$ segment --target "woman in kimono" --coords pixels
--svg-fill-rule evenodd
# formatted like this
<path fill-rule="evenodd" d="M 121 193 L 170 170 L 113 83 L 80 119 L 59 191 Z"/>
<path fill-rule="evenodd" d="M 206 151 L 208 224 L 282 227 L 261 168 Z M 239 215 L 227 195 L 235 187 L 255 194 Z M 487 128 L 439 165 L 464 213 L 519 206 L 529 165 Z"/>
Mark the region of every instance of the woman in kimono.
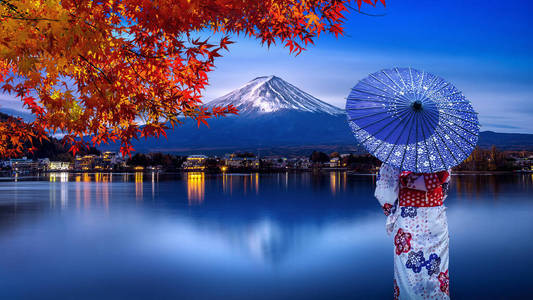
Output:
<path fill-rule="evenodd" d="M 449 299 L 449 287 L 448 266 L 449 260 L 448 245 L 449 239 L 446 212 L 443 202 L 446 197 L 450 175 L 449 171 L 443 171 L 436 173 L 424 173 L 402 172 L 384 163 L 379 173 L 375 195 L 387 216 L 386 228 L 388 234 L 394 236 L 394 299 Z"/>

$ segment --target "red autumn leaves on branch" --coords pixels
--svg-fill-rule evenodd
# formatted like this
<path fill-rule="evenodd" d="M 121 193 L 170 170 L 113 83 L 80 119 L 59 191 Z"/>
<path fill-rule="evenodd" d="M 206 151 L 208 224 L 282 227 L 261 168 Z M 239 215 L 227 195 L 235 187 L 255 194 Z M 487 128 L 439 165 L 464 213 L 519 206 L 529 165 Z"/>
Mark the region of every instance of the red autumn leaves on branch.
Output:
<path fill-rule="evenodd" d="M 282 43 L 292 53 L 299 54 L 322 33 L 343 34 L 342 25 L 350 1 L 334 0 L 271 0 L 267 1 L 247 0 L 60 0 L 0 0 L 0 88 L 3 93 L 17 96 L 36 118 L 34 122 L 26 124 L 14 118 L 0 120 L 0 157 L 11 157 L 19 155 L 37 139 L 44 137 L 46 133 L 61 132 L 74 153 L 82 147 L 120 141 L 122 153 L 126 155 L 133 151 L 131 140 L 143 137 L 166 136 L 165 130 L 180 124 L 189 118 L 200 124 L 207 124 L 207 119 L 237 113 L 235 107 L 216 107 L 208 110 L 202 106 L 201 93 L 208 83 L 208 73 L 213 70 L 215 58 L 220 57 L 230 44 L 229 35 L 242 34 L 257 39 L 263 44 Z M 375 5 L 377 0 L 356 0 L 358 7 L 363 3 Z"/>

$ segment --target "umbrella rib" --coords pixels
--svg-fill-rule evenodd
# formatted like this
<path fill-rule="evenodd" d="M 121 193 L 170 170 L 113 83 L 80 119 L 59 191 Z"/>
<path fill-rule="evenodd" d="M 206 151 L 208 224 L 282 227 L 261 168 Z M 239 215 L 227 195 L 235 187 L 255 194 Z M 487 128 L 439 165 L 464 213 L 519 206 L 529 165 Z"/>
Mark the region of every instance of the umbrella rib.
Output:
<path fill-rule="evenodd" d="M 478 125 L 478 123 L 462 118 L 458 116 L 456 116 L 452 114 L 450 114 L 444 111 L 439 111 L 442 113 L 451 117 L 462 120 L 463 121 L 470 123 L 474 125 Z M 457 123 L 456 125 L 458 125 Z"/>
<path fill-rule="evenodd" d="M 422 88 L 423 81 L 425 76 L 425 71 L 422 71 L 421 79 L 419 83 L 419 90 L 423 89 Z"/>
<path fill-rule="evenodd" d="M 380 111 L 380 112 L 369 114 L 355 118 L 351 118 L 348 120 L 353 121 L 361 119 L 370 117 L 381 114 L 385 114 L 385 112 Z M 385 117 L 387 118 L 390 116 Z"/>
<path fill-rule="evenodd" d="M 399 90 L 400 91 L 394 90 L 399 93 L 399 92 L 403 90 L 402 89 L 387 73 L 383 70 L 384 71 L 380 71 L 399 89 Z M 381 82 L 381 80 L 377 79 L 373 74 L 369 75 L 371 76 L 377 80 Z M 382 82 L 384 84 L 388 86 L 388 85 Z"/>
<path fill-rule="evenodd" d="M 461 101 L 448 101 L 444 102 L 447 104 L 452 103 L 458 103 L 469 104 L 471 103 L 467 100 L 463 100 Z M 440 99 L 436 99 L 436 101 L 439 101 L 444 99 L 442 98 L 438 98 Z M 450 96 L 449 94 L 448 96 Z"/>
<path fill-rule="evenodd" d="M 389 96 L 381 95 L 366 91 L 364 91 L 357 89 L 355 87 L 351 89 L 354 91 L 357 91 L 358 92 L 367 94 L 379 97 L 386 98 L 394 100 L 396 100 L 396 98 L 394 97 Z"/>
<path fill-rule="evenodd" d="M 455 145 L 455 146 L 461 150 L 465 156 L 465 158 L 469 156 L 468 155 L 461 146 L 456 143 L 454 139 L 450 139 Z M 456 131 L 449 127 L 450 126 L 444 125 L 447 127 L 452 131 L 458 136 L 464 139 L 463 137 L 459 135 Z M 460 163 L 456 158 L 456 160 L 459 165 Z M 469 143 L 471 142 L 466 141 Z"/>
<path fill-rule="evenodd" d="M 376 109 L 383 109 L 383 107 L 375 106 L 377 107 L 370 107 L 354 108 L 355 107 L 348 108 L 347 106 L 346 110 L 361 110 Z"/>
<path fill-rule="evenodd" d="M 433 84 L 437 81 L 438 77 L 434 75 L 433 74 L 434 78 L 430 82 L 428 85 L 428 86 L 427 90 L 424 90 L 424 95 L 422 96 L 427 97 L 427 95 L 428 91 L 429 91 L 433 88 Z"/>
<path fill-rule="evenodd" d="M 359 83 L 363 83 L 364 84 L 380 91 L 387 94 L 390 94 L 390 92 L 384 90 L 378 87 L 364 81 L 360 81 Z M 398 92 L 391 87 L 387 85 L 381 81 L 377 78 L 374 77 L 375 79 L 376 80 L 390 88 L 396 92 Z"/>
<path fill-rule="evenodd" d="M 431 162 L 431 160 L 429 154 L 429 150 L 428 146 L 426 142 L 426 137 L 424 129 L 423 131 L 423 127 L 422 125 L 421 129 L 424 140 L 424 144 L 426 148 L 426 156 L 427 156 L 430 167 L 430 170 L 432 174 L 433 172 L 433 168 Z M 421 115 L 421 118 L 424 118 L 424 115 Z M 424 124 L 426 124 L 425 121 Z"/>
<path fill-rule="evenodd" d="M 461 135 L 450 126 L 444 123 L 442 124 L 452 131 L 458 136 L 473 147 L 475 147 L 475 145 L 473 144 Z M 462 129 L 466 131 L 463 127 Z M 463 150 L 462 147 L 461 148 L 460 146 L 461 150 Z M 456 125 L 460 127 L 459 125 L 455 124 Z M 467 131 L 468 132 L 472 134 L 471 132 Z M 475 134 L 472 135 L 476 136 Z"/>
<path fill-rule="evenodd" d="M 400 166 L 402 169 L 403 167 L 403 163 L 405 159 L 405 155 L 407 151 L 408 144 L 410 139 L 412 128 L 414 124 L 415 123 L 411 122 L 411 126 L 408 133 L 407 141 L 405 150 L 403 154 L 402 159 Z M 411 112 L 410 119 L 412 116 L 413 112 Z"/>
<path fill-rule="evenodd" d="M 460 163 L 453 153 L 448 145 L 437 130 L 441 128 L 438 125 L 435 131 L 435 132 L 440 139 L 443 144 L 443 145 L 448 151 L 454 159 L 455 160 L 457 165 L 460 164 Z"/>
<path fill-rule="evenodd" d="M 390 116 L 386 116 L 386 117 L 379 120 L 377 120 L 371 123 L 367 124 L 363 127 L 358 127 L 360 128 L 355 131 L 359 131 L 368 127 L 384 120 L 388 118 L 390 118 Z M 349 121 L 353 121 L 353 119 L 349 119 Z"/>
<path fill-rule="evenodd" d="M 449 122 L 461 129 L 465 132 L 471 135 L 476 136 L 477 136 L 477 134 L 465 128 L 459 124 L 456 123 L 452 121 L 447 121 Z M 445 124 L 443 124 L 447 126 L 449 125 Z"/>
<path fill-rule="evenodd" d="M 444 85 L 437 90 L 432 91 L 432 93 L 426 96 L 428 97 L 428 98 L 436 93 L 440 91 L 451 84 L 449 82 L 448 83 L 447 81 Z"/>
<path fill-rule="evenodd" d="M 368 102 L 385 103 L 390 103 L 390 101 L 382 101 L 370 99 L 366 99 L 354 98 L 348 97 L 347 100 L 362 101 L 360 102 L 364 101 Z"/>
<path fill-rule="evenodd" d="M 401 118 L 397 125 L 389 132 L 385 138 L 381 139 L 381 141 L 378 145 L 372 152 L 376 153 L 377 155 L 377 149 L 381 147 L 381 146 L 385 141 L 385 140 L 389 138 L 390 136 L 399 126 L 405 119 L 400 117 Z M 393 118 L 388 124 L 383 127 L 377 132 L 375 134 L 379 133 L 380 132 L 385 128 L 391 124 L 392 122 L 396 120 L 396 119 Z M 401 114 L 405 115 L 407 112 L 405 111 Z"/>
<path fill-rule="evenodd" d="M 394 68 L 395 71 L 398 75 L 400 79 L 400 80 L 404 86 L 405 90 L 408 90 L 409 89 L 407 85 L 403 79 L 403 78 L 398 69 L 399 68 Z"/>
<path fill-rule="evenodd" d="M 396 139 L 396 140 L 392 146 L 392 148 L 389 153 L 389 154 L 385 160 L 385 161 L 389 161 L 390 155 L 391 157 L 392 152 L 394 152 L 394 148 L 395 150 L 397 145 L 398 147 L 398 141 L 399 141 L 402 134 L 400 133 Z M 403 127 L 402 132 L 404 131 L 407 126 L 407 125 L 411 119 L 412 115 L 409 115 L 409 120 L 405 124 Z M 400 169 L 402 166 L 403 165 L 400 165 Z M 402 162 L 403 164 L 403 159 Z"/>
<path fill-rule="evenodd" d="M 378 148 L 384 143 L 386 139 L 388 139 L 393 132 L 397 130 L 401 123 L 406 120 L 403 117 L 389 133 L 386 137 L 382 139 L 378 146 L 371 152 L 376 152 L 376 156 L 380 153 L 376 151 L 379 149 Z M 390 155 L 396 146 L 396 145 L 400 139 L 401 134 L 399 134 L 394 143 L 391 150 L 387 156 L 388 157 L 384 160 L 388 162 Z M 408 112 L 403 112 L 403 115 L 406 115 L 407 113 Z M 405 130 L 405 125 L 404 128 Z"/>
<path fill-rule="evenodd" d="M 400 95 L 396 95 L 396 97 L 401 98 L 408 102 L 410 102 L 411 101 L 401 94 L 402 92 L 402 88 L 392 80 L 392 78 L 387 75 L 384 71 L 382 71 L 390 81 L 394 83 L 400 90 L 397 90 L 391 86 L 382 81 L 378 78 L 372 74 L 368 75 L 373 78 L 377 81 L 386 86 L 395 92 L 399 94 Z M 367 83 L 366 83 L 364 84 L 371 85 Z"/>
<path fill-rule="evenodd" d="M 365 143 L 370 137 L 374 136 L 374 137 L 393 122 L 397 119 L 391 118 L 391 121 L 385 125 L 377 131 L 370 135 L 361 142 L 361 143 Z M 384 142 L 383 138 L 380 144 Z M 372 151 L 370 152 L 375 152 L 375 151 L 377 148 Z M 379 148 L 379 145 L 378 146 Z"/>
<path fill-rule="evenodd" d="M 447 97 L 453 96 L 458 94 L 462 94 L 462 92 L 460 91 L 458 91 L 453 93 L 440 97 L 442 98 L 435 99 L 435 101 L 439 101 Z M 463 102 L 468 103 L 468 101 L 460 101 Z"/>
<path fill-rule="evenodd" d="M 440 159 L 443 165 L 443 166 L 447 168 L 447 165 L 444 160 L 440 151 L 437 146 L 436 146 L 434 142 L 432 143 L 434 148 L 435 149 L 436 149 Z M 429 125 L 430 123 L 430 119 L 429 121 L 430 116 L 428 115 L 424 115 L 423 120 L 425 125 Z M 437 127 L 438 125 L 438 120 L 436 123 Z M 426 122 L 427 120 L 427 124 Z M 433 138 L 435 138 L 434 136 Z"/>
<path fill-rule="evenodd" d="M 449 108 L 441 108 L 438 110 L 451 110 L 459 112 L 468 113 L 478 115 L 478 113 L 474 111 L 464 110 L 458 109 L 451 107 L 447 107 Z"/>
<path fill-rule="evenodd" d="M 407 68 L 409 69 L 409 73 L 411 81 L 411 85 L 413 89 L 415 86 L 413 77 L 412 72 L 412 71 L 411 67 Z"/>

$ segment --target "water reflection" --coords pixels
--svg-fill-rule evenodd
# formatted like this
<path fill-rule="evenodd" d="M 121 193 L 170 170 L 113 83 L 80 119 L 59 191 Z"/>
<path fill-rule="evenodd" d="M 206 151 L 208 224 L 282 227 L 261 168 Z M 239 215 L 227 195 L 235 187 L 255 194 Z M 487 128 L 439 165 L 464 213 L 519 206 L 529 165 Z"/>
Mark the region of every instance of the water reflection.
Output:
<path fill-rule="evenodd" d="M 249 194 L 251 192 L 256 195 L 259 195 L 260 185 L 260 173 L 240 174 L 230 174 L 224 173 L 220 176 L 221 178 L 222 190 L 224 194 L 233 195 L 235 189 L 236 191 L 245 195 Z M 277 182 L 282 185 L 285 189 L 288 187 L 288 174 L 276 174 Z"/>
<path fill-rule="evenodd" d="M 143 172 L 136 172 L 135 175 L 135 189 L 136 201 L 138 202 L 143 201 Z"/>
<path fill-rule="evenodd" d="M 372 196 L 374 176 L 349 176 L 343 172 L 316 174 L 304 173 L 210 175 L 203 173 L 168 175 L 153 173 L 108 174 L 88 173 L 65 176 L 60 173 L 44 178 L 42 182 L 0 182 L 0 293 L 0 299 L 29 298 L 37 293 L 46 298 L 84 298 L 80 282 L 93 286 L 106 282 L 105 286 L 89 298 L 127 298 L 119 292 L 148 296 L 156 287 L 168 299 L 212 299 L 228 291 L 228 298 L 248 299 L 253 288 L 264 290 L 263 299 L 306 297 L 311 286 L 319 299 L 348 298 L 359 295 L 361 299 L 388 298 L 390 289 L 390 256 L 392 244 L 384 232 L 384 217 Z M 450 227 L 453 298 L 469 299 L 469 291 L 498 295 L 523 290 L 527 280 L 520 277 L 531 265 L 532 242 L 524 232 L 531 227 L 533 175 L 481 176 L 455 175 L 448 200 Z M 493 253 L 510 253 L 519 264 L 509 264 L 506 258 Z M 504 236 L 513 243 L 495 241 L 494 236 Z M 499 282 L 480 289 L 483 282 Z M 153 201 L 140 201 L 151 194 Z M 217 284 L 204 285 L 206 280 Z"/>
<path fill-rule="evenodd" d="M 52 172 L 50 173 L 49 174 L 49 181 L 52 182 L 57 182 L 55 181 L 64 182 L 68 182 L 69 180 L 69 173 L 67 172 Z"/>
<path fill-rule="evenodd" d="M 345 192 L 347 187 L 347 173 L 345 172 L 333 171 L 329 173 L 329 177 L 330 185 L 331 195 L 335 196 L 337 193 L 341 192 Z"/>
<path fill-rule="evenodd" d="M 59 198 L 60 206 L 61 210 L 67 209 L 68 205 L 68 190 L 69 172 L 55 172 L 49 174 L 49 181 L 51 185 L 50 188 L 50 205 L 53 209 L 56 205 L 57 198 Z M 57 197 L 58 190 L 59 188 L 59 197 Z"/>
<path fill-rule="evenodd" d="M 205 174 L 202 172 L 188 172 L 187 175 L 187 189 L 188 205 L 199 205 L 204 202 L 205 192 Z"/>

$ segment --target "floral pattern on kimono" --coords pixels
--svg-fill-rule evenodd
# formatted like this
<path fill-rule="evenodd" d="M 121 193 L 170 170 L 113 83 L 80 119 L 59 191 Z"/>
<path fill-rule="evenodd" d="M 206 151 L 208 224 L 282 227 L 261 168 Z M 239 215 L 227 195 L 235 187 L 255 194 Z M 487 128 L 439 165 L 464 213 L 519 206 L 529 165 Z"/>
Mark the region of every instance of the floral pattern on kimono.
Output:
<path fill-rule="evenodd" d="M 446 212 L 446 207 L 438 204 L 446 198 L 447 185 L 449 181 L 449 173 L 433 174 L 410 174 L 402 183 L 400 177 L 405 177 L 407 173 L 399 171 L 385 164 L 380 169 L 375 195 L 385 212 L 385 205 L 390 206 L 386 227 L 388 233 L 394 236 L 394 299 L 449 299 L 449 288 L 448 265 L 449 261 L 448 244 L 449 239 Z M 407 187 L 411 190 L 411 206 L 400 205 L 400 190 Z M 418 198 L 414 198 L 415 193 Z M 431 195 L 431 199 L 427 196 Z"/>
<path fill-rule="evenodd" d="M 397 210 L 398 212 L 398 203 L 399 183 L 398 178 L 400 174 L 399 170 L 387 164 L 383 164 L 380 169 L 376 182 L 375 196 L 378 200 L 387 218 L 386 227 L 388 235 L 392 234 L 393 227 L 395 222 L 398 217 Z"/>

